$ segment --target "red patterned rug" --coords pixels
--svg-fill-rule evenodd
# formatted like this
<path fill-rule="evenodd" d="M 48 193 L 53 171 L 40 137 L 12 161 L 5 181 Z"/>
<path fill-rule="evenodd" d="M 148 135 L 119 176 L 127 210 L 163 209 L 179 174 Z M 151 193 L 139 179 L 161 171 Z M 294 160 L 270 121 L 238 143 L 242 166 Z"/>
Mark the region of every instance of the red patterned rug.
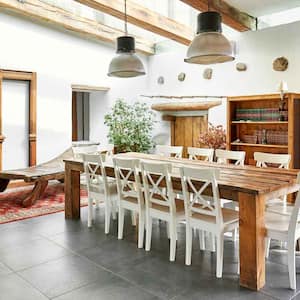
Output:
<path fill-rule="evenodd" d="M 64 211 L 64 185 L 60 183 L 53 184 L 50 183 L 41 199 L 37 201 L 34 205 L 28 208 L 23 208 L 22 203 L 23 199 L 31 192 L 32 186 L 10 189 L 0 194 L 0 224 L 21 220 L 54 213 Z M 87 193 L 85 190 L 81 190 L 81 206 L 87 206 Z"/>

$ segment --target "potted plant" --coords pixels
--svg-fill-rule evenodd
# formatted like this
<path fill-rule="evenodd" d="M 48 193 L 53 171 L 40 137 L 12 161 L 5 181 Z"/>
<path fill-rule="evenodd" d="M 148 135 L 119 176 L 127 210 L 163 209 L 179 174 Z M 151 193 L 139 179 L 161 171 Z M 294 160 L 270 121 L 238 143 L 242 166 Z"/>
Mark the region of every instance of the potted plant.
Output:
<path fill-rule="evenodd" d="M 115 144 L 115 153 L 128 152 L 147 152 L 153 147 L 152 136 L 152 132 L 155 121 L 154 120 L 154 114 L 150 108 L 145 103 L 137 102 L 130 104 L 126 103 L 123 99 L 118 99 L 109 113 L 105 115 L 105 120 L 104 124 L 108 126 L 109 130 L 108 136 L 109 142 Z"/>
<path fill-rule="evenodd" d="M 209 123 L 208 129 L 207 132 L 200 134 L 199 141 L 199 143 L 204 145 L 208 147 L 208 148 L 217 149 L 226 149 L 226 132 L 222 125 L 220 125 L 214 126 L 213 124 Z"/>

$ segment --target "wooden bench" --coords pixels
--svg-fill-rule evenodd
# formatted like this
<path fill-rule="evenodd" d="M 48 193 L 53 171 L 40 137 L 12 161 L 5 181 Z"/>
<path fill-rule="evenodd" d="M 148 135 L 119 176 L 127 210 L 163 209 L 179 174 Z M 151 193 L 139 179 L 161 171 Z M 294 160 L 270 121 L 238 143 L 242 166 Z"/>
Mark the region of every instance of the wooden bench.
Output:
<path fill-rule="evenodd" d="M 65 152 L 53 159 L 45 163 L 35 166 L 22 169 L 13 170 L 9 170 L 0 172 L 0 192 L 5 191 L 11 179 L 12 180 L 23 180 L 28 183 L 34 183 L 33 189 L 29 195 L 23 200 L 22 204 L 24 207 L 28 207 L 35 203 L 43 194 L 48 184 L 48 180 L 53 180 L 64 181 L 65 171 L 64 160 L 73 158 L 73 154 L 72 147 L 65 151 Z"/>

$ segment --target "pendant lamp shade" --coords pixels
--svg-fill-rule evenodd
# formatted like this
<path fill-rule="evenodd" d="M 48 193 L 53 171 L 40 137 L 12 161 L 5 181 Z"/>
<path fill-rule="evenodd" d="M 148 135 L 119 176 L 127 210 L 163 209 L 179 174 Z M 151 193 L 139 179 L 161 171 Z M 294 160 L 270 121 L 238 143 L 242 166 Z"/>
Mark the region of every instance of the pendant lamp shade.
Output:
<path fill-rule="evenodd" d="M 117 55 L 111 60 L 109 67 L 108 76 L 115 77 L 120 77 L 125 78 L 141 76 L 146 74 L 144 68 L 143 63 L 135 53 L 135 41 L 133 37 L 129 36 L 122 36 L 117 38 Z"/>
<path fill-rule="evenodd" d="M 207 11 L 198 15 L 198 22 L 197 35 L 191 43 L 189 47 L 187 53 L 187 57 L 183 60 L 188 63 L 199 64 L 207 65 L 210 64 L 222 63 L 234 60 L 233 52 L 231 44 L 228 40 L 222 33 L 221 23 L 222 21 L 221 15 L 217 12 L 213 11 Z"/>

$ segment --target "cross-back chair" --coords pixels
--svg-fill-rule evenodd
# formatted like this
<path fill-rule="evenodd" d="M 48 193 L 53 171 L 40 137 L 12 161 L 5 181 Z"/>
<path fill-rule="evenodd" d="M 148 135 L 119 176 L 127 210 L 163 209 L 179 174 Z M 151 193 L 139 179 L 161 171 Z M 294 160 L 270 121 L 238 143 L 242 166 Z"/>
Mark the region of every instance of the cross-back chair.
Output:
<path fill-rule="evenodd" d="M 217 259 L 216 274 L 217 278 L 222 278 L 223 262 L 224 233 L 238 228 L 239 222 L 238 212 L 233 210 L 221 207 L 217 179 L 219 176 L 219 171 L 211 169 L 201 169 L 189 167 L 182 167 L 180 170 L 182 187 L 184 198 L 186 225 L 186 265 L 191 265 L 192 243 L 192 236 L 194 228 L 209 232 L 216 240 L 216 257 Z M 212 197 L 208 197 L 203 194 L 209 186 L 211 187 L 212 193 Z M 200 180 L 203 185 L 198 185 Z"/>
<path fill-rule="evenodd" d="M 203 157 L 204 159 L 202 160 L 212 162 L 214 157 L 214 149 L 205 148 L 189 147 L 188 146 L 187 151 L 188 155 L 190 160 L 199 160 L 199 157 Z"/>
<path fill-rule="evenodd" d="M 146 218 L 146 243 L 145 250 L 150 251 L 151 246 L 152 224 L 152 220 L 153 218 L 165 221 L 168 223 L 170 242 L 170 261 L 174 261 L 176 254 L 177 224 L 180 221 L 184 220 L 184 204 L 181 199 L 177 199 L 172 187 L 171 176 L 172 165 L 167 163 L 141 162 L 141 166 L 143 181 L 145 198 Z"/>
<path fill-rule="evenodd" d="M 183 147 L 181 146 L 176 146 L 160 145 L 156 145 L 155 153 L 166 157 L 171 157 L 180 158 L 182 157 Z"/>
<path fill-rule="evenodd" d="M 105 161 L 105 155 L 101 154 L 94 155 L 92 154 L 82 154 L 83 159 L 87 190 L 88 194 L 88 227 L 92 227 L 93 213 L 93 200 L 97 201 L 96 202 L 96 206 L 99 207 L 99 201 L 104 198 L 105 210 L 105 233 L 108 234 L 109 233 L 110 219 L 111 211 L 113 214 L 113 218 L 116 218 L 116 202 L 117 189 L 115 181 L 107 177 L 104 163 Z M 101 175 L 97 174 L 100 172 Z"/>
<path fill-rule="evenodd" d="M 119 212 L 118 227 L 118 239 L 123 239 L 124 217 L 125 209 L 130 211 L 135 214 L 137 213 L 139 217 L 138 220 L 138 248 L 143 248 L 144 232 L 145 222 L 144 213 L 144 200 L 140 177 L 139 172 L 139 168 L 140 162 L 138 159 L 118 158 L 113 158 L 113 160 L 115 171 L 115 175 L 117 183 L 118 197 Z"/>

